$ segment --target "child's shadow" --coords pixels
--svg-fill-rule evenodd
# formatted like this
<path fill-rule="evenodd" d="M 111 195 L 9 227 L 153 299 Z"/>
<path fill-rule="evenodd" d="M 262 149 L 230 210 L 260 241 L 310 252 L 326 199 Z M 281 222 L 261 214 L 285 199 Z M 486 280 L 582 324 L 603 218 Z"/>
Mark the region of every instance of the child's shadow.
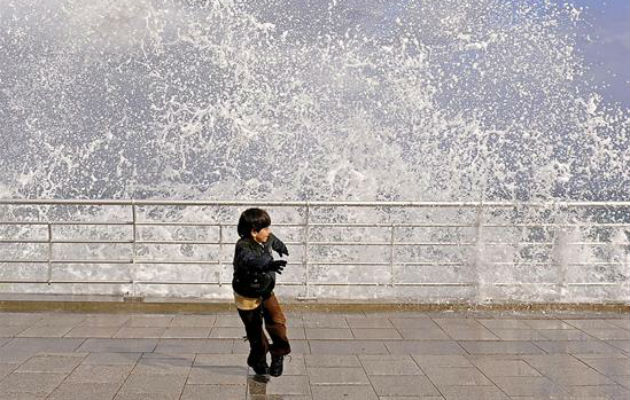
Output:
<path fill-rule="evenodd" d="M 267 384 L 270 380 L 270 377 L 266 375 L 249 375 L 247 379 L 247 384 L 249 397 L 254 397 L 255 395 L 257 399 L 281 400 L 281 397 L 275 395 L 271 395 L 271 397 L 267 397 Z"/>

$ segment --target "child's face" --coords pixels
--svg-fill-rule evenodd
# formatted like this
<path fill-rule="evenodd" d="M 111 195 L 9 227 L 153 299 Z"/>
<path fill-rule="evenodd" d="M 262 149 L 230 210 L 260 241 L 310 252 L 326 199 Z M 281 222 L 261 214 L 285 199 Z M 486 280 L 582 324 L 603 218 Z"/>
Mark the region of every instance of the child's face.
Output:
<path fill-rule="evenodd" d="M 269 226 L 258 231 L 252 229 L 251 234 L 255 241 L 259 243 L 266 243 L 271 232 L 271 230 Z"/>

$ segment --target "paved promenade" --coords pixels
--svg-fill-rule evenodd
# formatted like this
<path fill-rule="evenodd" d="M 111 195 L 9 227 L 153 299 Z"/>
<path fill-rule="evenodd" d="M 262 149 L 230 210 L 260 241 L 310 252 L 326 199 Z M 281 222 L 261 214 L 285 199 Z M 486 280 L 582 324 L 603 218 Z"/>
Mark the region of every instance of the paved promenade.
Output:
<path fill-rule="evenodd" d="M 287 313 L 294 354 L 285 361 L 285 374 L 266 383 L 254 380 L 245 363 L 248 347 L 240 321 L 235 312 L 206 315 L 0 313 L 0 399 L 83 399 L 87 400 L 176 399 L 230 400 L 235 399 L 313 400 L 526 399 L 630 399 L 630 320 L 628 314 L 568 313 L 509 313 L 403 312 L 342 314 L 338 313 Z"/>

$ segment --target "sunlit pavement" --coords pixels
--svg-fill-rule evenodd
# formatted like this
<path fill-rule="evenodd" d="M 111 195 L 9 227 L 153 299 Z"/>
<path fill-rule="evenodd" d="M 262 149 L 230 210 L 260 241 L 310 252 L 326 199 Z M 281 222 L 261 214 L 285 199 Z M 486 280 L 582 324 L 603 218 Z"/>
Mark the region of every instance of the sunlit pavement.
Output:
<path fill-rule="evenodd" d="M 359 400 L 468 399 L 630 399 L 630 321 L 628 313 L 522 313 L 384 312 L 379 313 L 288 313 L 293 352 L 285 361 L 285 375 L 266 381 L 253 377 L 245 362 L 249 344 L 241 339 L 245 332 L 235 312 L 206 315 L 0 313 L 0 399 L 214 399 Z"/>

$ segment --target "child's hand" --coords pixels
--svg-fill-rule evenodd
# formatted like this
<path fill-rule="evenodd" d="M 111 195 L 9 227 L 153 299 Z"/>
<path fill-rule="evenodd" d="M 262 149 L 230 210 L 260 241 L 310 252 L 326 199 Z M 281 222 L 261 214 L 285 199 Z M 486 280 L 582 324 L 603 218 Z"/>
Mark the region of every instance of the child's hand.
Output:
<path fill-rule="evenodd" d="M 283 242 L 278 239 L 275 239 L 272 243 L 272 249 L 276 251 L 281 257 L 284 255 L 288 256 L 289 254 L 288 250 L 286 246 Z"/>
<path fill-rule="evenodd" d="M 270 271 L 273 271 L 279 274 L 281 274 L 283 269 L 287 265 L 287 261 L 285 260 L 275 260 L 270 263 L 269 268 Z"/>

